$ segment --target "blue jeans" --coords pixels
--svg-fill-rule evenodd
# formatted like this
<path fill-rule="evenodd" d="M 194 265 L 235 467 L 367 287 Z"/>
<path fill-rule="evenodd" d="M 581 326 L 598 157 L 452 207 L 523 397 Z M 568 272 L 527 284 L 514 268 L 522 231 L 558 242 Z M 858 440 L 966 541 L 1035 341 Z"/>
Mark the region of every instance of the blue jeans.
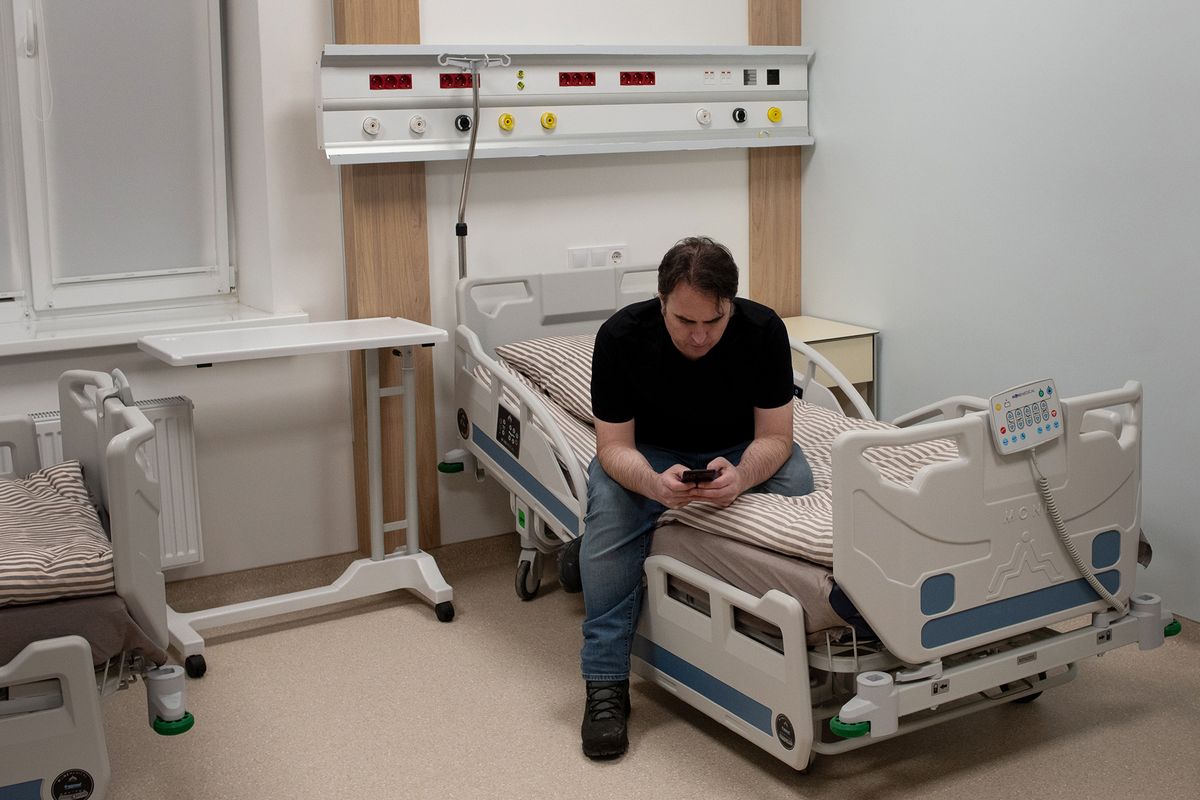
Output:
<path fill-rule="evenodd" d="M 658 502 L 626 489 L 608 475 L 594 458 L 589 467 L 587 512 L 580 553 L 580 569 L 585 607 L 581 663 L 584 680 L 593 681 L 616 681 L 628 678 L 630 652 L 643 594 L 642 568 L 649 550 L 656 519 L 667 509 Z M 800 448 L 794 444 L 791 456 L 771 478 L 750 490 L 792 496 L 804 495 L 814 490 L 811 470 Z M 739 463 L 749 442 L 726 451 L 704 454 L 680 453 L 643 445 L 637 447 L 655 471 L 660 472 L 678 463 L 694 469 L 703 468 L 716 457 L 723 456 L 735 465 Z"/>

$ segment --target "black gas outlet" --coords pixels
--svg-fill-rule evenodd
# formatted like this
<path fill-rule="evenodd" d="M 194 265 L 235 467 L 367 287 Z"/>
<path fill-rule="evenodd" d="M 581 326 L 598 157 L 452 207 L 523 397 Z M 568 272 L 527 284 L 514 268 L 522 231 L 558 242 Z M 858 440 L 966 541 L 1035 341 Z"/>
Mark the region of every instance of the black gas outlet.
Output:
<path fill-rule="evenodd" d="M 471 116 L 464 114 L 460 114 L 455 118 L 454 125 L 457 130 L 461 132 L 467 132 L 471 130 L 472 123 Z"/>

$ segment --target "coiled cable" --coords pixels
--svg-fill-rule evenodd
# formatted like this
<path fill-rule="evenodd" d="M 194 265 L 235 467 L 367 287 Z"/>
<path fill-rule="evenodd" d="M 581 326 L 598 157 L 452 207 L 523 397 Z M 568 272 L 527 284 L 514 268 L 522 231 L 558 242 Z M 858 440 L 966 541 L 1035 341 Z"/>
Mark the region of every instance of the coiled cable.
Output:
<path fill-rule="evenodd" d="M 1093 572 L 1084 562 L 1067 531 L 1050 488 L 1048 479 L 1042 474 L 1037 463 L 1035 449 L 1030 449 L 1032 467 L 1036 477 L 1036 481 L 1039 492 L 1054 526 L 1059 539 L 1070 556 L 1078 571 L 1101 598 L 1123 615 L 1128 613 L 1128 607 L 1120 601 L 1102 585 Z"/>

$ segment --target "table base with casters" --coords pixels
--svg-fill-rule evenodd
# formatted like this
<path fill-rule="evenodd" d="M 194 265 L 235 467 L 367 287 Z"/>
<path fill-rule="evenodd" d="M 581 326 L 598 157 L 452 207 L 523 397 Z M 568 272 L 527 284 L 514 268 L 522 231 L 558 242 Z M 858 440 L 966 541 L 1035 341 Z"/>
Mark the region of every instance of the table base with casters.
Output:
<path fill-rule="evenodd" d="M 337 580 L 327 586 L 187 613 L 169 610 L 168 621 L 171 644 L 184 658 L 188 675 L 197 678 L 205 674 L 204 641 L 199 631 L 358 599 L 408 588 L 432 604 L 439 621 L 448 622 L 454 618 L 453 591 L 442 576 L 432 556 L 420 550 L 416 479 L 415 348 L 447 341 L 446 331 L 402 318 L 375 318 L 282 326 L 150 336 L 139 340 L 140 349 L 171 365 L 209 366 L 216 363 L 316 353 L 366 351 L 364 375 L 365 384 L 370 535 L 370 556 L 354 561 Z M 383 513 L 380 401 L 389 396 L 403 397 L 406 520 L 384 523 Z M 395 386 L 380 387 L 380 361 L 391 354 L 401 358 L 401 383 Z M 384 551 L 384 532 L 405 530 L 405 546 L 387 555 Z"/>

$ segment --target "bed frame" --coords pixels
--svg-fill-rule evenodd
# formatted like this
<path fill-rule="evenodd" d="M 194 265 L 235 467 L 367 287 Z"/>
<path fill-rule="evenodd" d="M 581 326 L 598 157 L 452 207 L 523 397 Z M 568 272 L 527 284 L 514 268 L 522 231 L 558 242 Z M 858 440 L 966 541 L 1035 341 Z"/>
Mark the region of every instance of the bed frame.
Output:
<path fill-rule="evenodd" d="M 646 562 L 647 595 L 633 649 L 633 669 L 800 771 L 818 755 L 840 753 L 1004 702 L 1033 700 L 1044 690 L 1072 679 L 1082 658 L 1136 642 L 1143 651 L 1161 645 L 1170 615 L 1155 595 L 1134 592 L 1140 521 L 1141 386 L 1133 381 L 1118 389 L 1061 401 L 1066 434 L 1038 454 L 1074 543 L 1129 613 L 1113 612 L 1080 577 L 1048 522 L 1027 460 L 998 456 L 990 442 L 984 399 L 954 397 L 904 416 L 895 430 L 846 432 L 833 444 L 834 577 L 879 638 L 860 642 L 852 630 L 829 632 L 823 644 L 808 645 L 801 603 L 775 589 L 757 598 L 671 558 L 654 554 Z M 606 268 L 459 282 L 455 380 L 459 431 L 481 474 L 490 473 L 509 490 L 522 544 L 516 587 L 523 599 L 536 594 L 543 555 L 582 533 L 587 490 L 584 475 L 543 400 L 495 362 L 496 345 L 538 337 L 592 332 L 617 308 L 654 295 L 653 268 Z M 957 443 L 959 458 L 922 469 L 908 487 L 886 480 L 863 454 L 872 448 L 947 439 Z M 800 341 L 791 343 L 808 365 L 796 378 L 805 400 L 842 411 L 833 394 L 812 379 L 818 366 L 829 374 L 863 418 L 871 419 L 867 404 L 839 371 Z M 500 410 L 519 421 L 520 447 L 511 448 L 496 433 Z M 1082 618 L 1088 620 L 1064 633 L 1067 622 Z M 679 580 L 695 588 L 678 592 Z"/>
<path fill-rule="evenodd" d="M 153 729 L 162 734 L 180 733 L 190 727 L 191 717 L 185 710 L 184 674 L 181 666 L 155 666 L 133 651 L 120 654 L 94 668 L 91 647 L 80 635 L 33 641 L 6 665 L 0 665 L 0 685 L 5 691 L 0 703 L 0 796 L 29 799 L 74 796 L 102 799 L 107 795 L 110 773 L 99 702 L 101 697 L 128 686 L 140 675 L 146 685 L 148 718 Z M 165 650 L 168 644 L 165 586 L 160 564 L 159 489 L 140 450 L 154 438 L 154 427 L 134 404 L 127 382 L 119 372 L 68 371 L 58 383 L 64 458 L 80 460 L 92 496 L 100 499 L 109 516 L 114 557 L 115 590 L 146 635 Z M 9 450 L 15 474 L 0 474 L 0 479 L 22 476 L 41 467 L 32 419 L 26 416 L 0 419 L 0 447 Z"/>

